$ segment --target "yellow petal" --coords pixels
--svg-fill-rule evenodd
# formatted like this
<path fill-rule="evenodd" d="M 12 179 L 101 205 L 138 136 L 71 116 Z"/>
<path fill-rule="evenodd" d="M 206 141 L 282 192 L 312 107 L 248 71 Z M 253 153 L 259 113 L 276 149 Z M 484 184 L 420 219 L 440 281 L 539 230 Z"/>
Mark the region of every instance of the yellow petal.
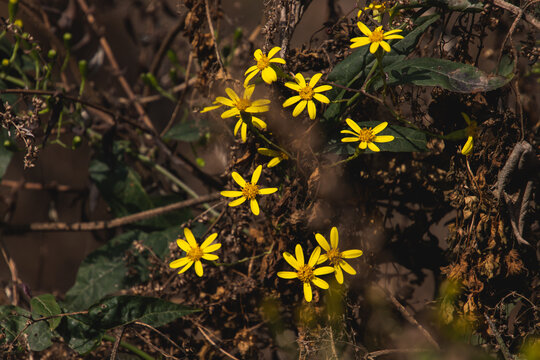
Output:
<path fill-rule="evenodd" d="M 295 251 L 296 259 L 300 265 L 304 265 L 305 263 L 304 257 L 303 250 L 300 244 L 297 244 L 295 248 Z"/>
<path fill-rule="evenodd" d="M 374 152 L 380 152 L 380 148 L 372 142 L 368 142 L 367 145 L 370 150 Z"/>
<path fill-rule="evenodd" d="M 192 247 L 190 246 L 188 242 L 182 239 L 177 239 L 177 244 L 181 250 L 182 249 L 186 253 L 190 251 Z"/>
<path fill-rule="evenodd" d="M 247 200 L 246 197 L 243 196 L 229 203 L 228 206 L 232 207 L 237 206 L 243 203 Z"/>
<path fill-rule="evenodd" d="M 346 122 L 350 128 L 354 130 L 357 133 L 361 133 L 361 129 L 359 125 L 351 119 L 347 117 Z"/>
<path fill-rule="evenodd" d="M 203 276 L 203 269 L 202 264 L 200 260 L 199 260 L 195 262 L 195 271 L 198 276 L 201 277 Z"/>
<path fill-rule="evenodd" d="M 356 272 L 348 263 L 343 260 L 341 260 L 339 264 L 339 265 L 343 270 L 349 274 L 354 275 L 356 274 Z"/>
<path fill-rule="evenodd" d="M 235 182 L 243 188 L 246 184 L 245 180 L 243 179 L 241 175 L 236 172 L 233 171 L 231 175 Z"/>
<path fill-rule="evenodd" d="M 313 89 L 322 76 L 322 73 L 317 73 L 310 79 L 309 86 Z"/>
<path fill-rule="evenodd" d="M 259 165 L 254 171 L 252 175 L 251 182 L 251 184 L 256 185 L 259 179 L 262 171 L 262 165 Z"/>
<path fill-rule="evenodd" d="M 342 142 L 354 142 L 359 141 L 359 138 L 357 137 L 346 137 L 341 139 Z"/>
<path fill-rule="evenodd" d="M 380 41 L 380 45 L 386 52 L 390 52 L 391 51 L 391 47 L 390 46 L 387 42 L 384 41 Z"/>
<path fill-rule="evenodd" d="M 316 108 L 315 104 L 312 100 L 308 100 L 310 101 L 307 101 L 307 105 L 309 117 L 312 120 L 314 120 L 316 116 Z"/>
<path fill-rule="evenodd" d="M 318 233 L 316 235 L 315 233 L 315 238 L 318 243 L 324 250 L 328 252 L 331 249 L 329 244 L 328 242 L 323 235 L 322 235 Z"/>
<path fill-rule="evenodd" d="M 471 136 L 469 136 L 467 141 L 461 151 L 462 154 L 467 156 L 471 154 L 472 153 L 473 145 L 473 137 Z"/>
<path fill-rule="evenodd" d="M 317 93 L 319 92 L 322 92 L 327 91 L 332 89 L 332 86 L 328 85 L 322 85 L 317 87 L 316 87 L 312 90 Z"/>
<path fill-rule="evenodd" d="M 286 279 L 291 279 L 298 278 L 298 273 L 296 272 L 284 271 L 282 271 L 277 273 L 277 276 Z"/>
<path fill-rule="evenodd" d="M 289 98 L 283 103 L 283 107 L 287 107 L 291 105 L 296 103 L 301 100 L 301 97 L 299 96 L 294 96 Z"/>
<path fill-rule="evenodd" d="M 173 261 L 169 264 L 170 268 L 178 268 L 186 265 L 190 260 L 189 258 L 185 257 L 178 259 Z"/>
<path fill-rule="evenodd" d="M 375 142 L 382 143 L 389 142 L 394 140 L 394 136 L 388 135 L 383 135 L 381 136 L 376 136 L 373 141 Z"/>
<path fill-rule="evenodd" d="M 309 259 L 308 264 L 310 267 L 314 267 L 317 263 L 318 260 L 320 256 L 321 251 L 321 247 L 317 246 L 313 251 Z"/>
<path fill-rule="evenodd" d="M 371 43 L 369 51 L 370 51 L 370 53 L 374 54 L 377 50 L 379 46 L 379 42 L 374 42 L 372 43 Z"/>
<path fill-rule="evenodd" d="M 206 247 L 203 251 L 205 254 L 213 252 L 221 248 L 221 243 L 215 243 L 217 244 L 213 244 Z"/>
<path fill-rule="evenodd" d="M 296 81 L 302 88 L 306 87 L 306 83 L 304 78 L 302 74 L 300 73 L 299 73 L 294 76 L 294 77 Z"/>
<path fill-rule="evenodd" d="M 230 88 L 226 88 L 225 90 L 230 99 L 235 102 L 239 100 L 239 96 L 235 93 L 235 91 Z"/>
<path fill-rule="evenodd" d="M 238 197 L 243 195 L 242 191 L 221 191 L 220 195 L 227 197 Z"/>
<path fill-rule="evenodd" d="M 312 292 L 311 285 L 308 283 L 304 283 L 303 286 L 305 300 L 308 302 L 311 302 L 312 300 Z"/>
<path fill-rule="evenodd" d="M 370 29 L 364 24 L 358 20 L 357 25 L 359 29 L 365 36 L 369 37 L 372 33 Z"/>
<path fill-rule="evenodd" d="M 372 134 L 376 135 L 377 134 L 384 130 L 387 127 L 388 123 L 389 122 L 383 122 L 379 124 L 374 128 L 372 130 Z"/>
<path fill-rule="evenodd" d="M 295 117 L 299 115 L 305 108 L 307 104 L 307 102 L 306 100 L 302 100 L 296 105 L 293 111 L 293 117 Z"/>
<path fill-rule="evenodd" d="M 343 258 L 354 258 L 359 257 L 363 255 L 363 251 L 362 250 L 352 249 L 351 250 L 347 250 L 342 252 L 341 254 Z"/>
<path fill-rule="evenodd" d="M 200 247 L 203 252 L 205 252 L 204 250 L 216 239 L 218 235 L 217 233 L 212 233 L 214 234 L 209 235 L 204 241 L 201 245 Z"/>
<path fill-rule="evenodd" d="M 330 237 L 332 248 L 338 248 L 339 238 L 338 231 L 336 227 L 332 227 L 330 234 Z"/>
<path fill-rule="evenodd" d="M 259 189 L 259 194 L 262 195 L 268 195 L 274 193 L 279 189 L 277 188 L 261 188 L 263 189 Z"/>
<path fill-rule="evenodd" d="M 183 273 L 189 269 L 193 264 L 194 263 L 191 259 L 178 273 L 179 274 Z"/>
<path fill-rule="evenodd" d="M 329 284 L 325 281 L 319 278 L 315 277 L 312 280 L 313 284 L 323 289 L 327 289 L 329 288 Z"/>
<path fill-rule="evenodd" d="M 279 152 L 275 150 L 267 148 L 258 148 L 257 150 L 259 154 L 267 156 L 278 156 L 279 154 Z"/>
<path fill-rule="evenodd" d="M 184 234 L 187 241 L 192 248 L 196 247 L 198 246 L 196 241 L 190 229 L 186 227 L 185 229 L 184 227 Z"/>
<path fill-rule="evenodd" d="M 275 157 L 269 161 L 267 165 L 268 168 L 271 168 L 277 165 L 281 162 L 281 158 L 279 157 Z M 264 194 L 260 191 L 259 192 L 260 194 Z M 276 189 L 277 191 L 277 188 Z"/>
<path fill-rule="evenodd" d="M 203 259 L 210 261 L 214 261 L 219 259 L 218 255 L 212 254 L 205 254 L 202 256 L 202 260 Z"/>
<path fill-rule="evenodd" d="M 270 58 L 271 58 L 278 53 L 281 49 L 280 47 L 273 47 L 269 52 L 267 57 Z"/>
<path fill-rule="evenodd" d="M 317 265 L 321 264 L 327 261 L 328 260 L 328 256 L 325 254 L 321 254 L 317 262 Z"/>
<path fill-rule="evenodd" d="M 275 81 L 277 80 L 277 75 L 275 71 L 270 67 L 266 67 L 262 72 L 262 77 L 265 82 L 265 83 L 270 84 Z"/>
<path fill-rule="evenodd" d="M 301 264 L 299 264 L 297 260 L 294 257 L 294 256 L 287 252 L 283 252 L 283 257 L 287 263 L 297 270 L 300 268 Z"/>
<path fill-rule="evenodd" d="M 245 87 L 244 92 L 243 98 L 246 99 L 250 99 L 255 89 L 255 85 L 250 85 Z"/>
<path fill-rule="evenodd" d="M 319 101 L 319 102 L 327 104 L 330 103 L 330 100 L 324 95 L 318 93 L 314 93 L 313 96 L 313 98 Z"/>
<path fill-rule="evenodd" d="M 337 267 L 335 267 L 335 276 L 336 280 L 339 284 L 343 284 L 344 280 L 343 272 L 339 266 Z"/>
<path fill-rule="evenodd" d="M 259 215 L 260 211 L 260 209 L 258 203 L 256 199 L 251 199 L 250 201 L 250 205 L 252 213 L 257 216 Z"/>

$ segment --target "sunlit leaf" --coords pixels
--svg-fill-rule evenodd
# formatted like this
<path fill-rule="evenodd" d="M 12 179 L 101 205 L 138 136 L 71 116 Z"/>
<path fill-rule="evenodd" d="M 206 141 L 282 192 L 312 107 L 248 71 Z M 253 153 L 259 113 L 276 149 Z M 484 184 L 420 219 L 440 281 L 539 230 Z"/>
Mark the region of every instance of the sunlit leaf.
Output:
<path fill-rule="evenodd" d="M 31 299 L 30 303 L 32 311 L 34 318 L 36 314 L 43 317 L 48 317 L 60 314 L 62 310 L 56 301 L 55 297 L 51 294 L 42 294 Z M 54 330 L 59 324 L 61 320 L 59 317 L 47 320 L 50 326 L 51 330 Z"/>
<path fill-rule="evenodd" d="M 434 58 L 416 58 L 412 59 L 406 59 L 388 66 L 384 70 L 388 74 L 387 85 L 408 84 L 412 84 L 420 86 L 438 86 L 451 91 L 462 93 L 474 93 L 491 91 L 503 86 L 509 82 L 512 78 L 498 75 L 488 74 L 471 65 L 449 61 L 449 60 Z M 373 86 L 379 89 L 382 85 L 382 80 L 377 80 Z"/>

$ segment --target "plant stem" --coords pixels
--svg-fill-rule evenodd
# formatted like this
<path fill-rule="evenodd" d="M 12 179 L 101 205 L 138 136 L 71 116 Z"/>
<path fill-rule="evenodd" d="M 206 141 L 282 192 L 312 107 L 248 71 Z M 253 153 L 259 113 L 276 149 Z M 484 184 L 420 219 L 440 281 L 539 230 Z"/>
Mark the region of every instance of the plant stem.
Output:
<path fill-rule="evenodd" d="M 123 341 L 120 341 L 120 346 L 130 351 L 141 358 L 145 360 L 155 360 L 155 358 L 131 344 Z M 115 338 L 109 335 L 105 334 L 104 336 L 103 334 L 103 340 L 109 341 L 114 343 L 116 340 Z"/>
<path fill-rule="evenodd" d="M 290 159 L 292 159 L 292 155 L 283 148 L 273 142 L 263 135 L 252 123 L 252 118 L 251 114 L 243 112 L 241 112 L 241 118 L 243 122 L 247 125 L 249 129 L 263 140 L 273 147 L 286 154 L 289 158 Z"/>

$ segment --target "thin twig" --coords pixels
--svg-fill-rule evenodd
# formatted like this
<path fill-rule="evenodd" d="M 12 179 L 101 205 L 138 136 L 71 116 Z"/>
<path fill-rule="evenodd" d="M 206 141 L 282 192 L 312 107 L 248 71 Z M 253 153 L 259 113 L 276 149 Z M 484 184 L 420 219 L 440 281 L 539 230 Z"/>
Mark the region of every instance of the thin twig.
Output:
<path fill-rule="evenodd" d="M 133 323 L 141 326 L 148 328 L 158 334 L 165 339 L 174 346 L 178 349 L 185 353 L 185 350 L 181 347 L 169 337 L 157 329 L 147 324 L 142 322 L 137 321 Z"/>
<path fill-rule="evenodd" d="M 408 322 L 416 327 L 424 336 L 428 341 L 430 343 L 439 351 L 440 347 L 437 342 L 436 342 L 428 331 L 420 324 L 416 320 L 406 309 L 388 290 L 380 286 L 377 286 L 385 293 L 392 303 Z"/>
<path fill-rule="evenodd" d="M 501 8 L 511 12 L 515 15 L 517 16 L 522 12 L 523 12 L 521 8 L 518 7 L 503 0 L 492 0 L 493 4 Z M 523 13 L 523 19 L 540 30 L 540 21 L 539 21 L 533 16 L 527 13 Z"/>
<path fill-rule="evenodd" d="M 99 30 L 97 27 L 96 21 L 85 0 L 77 0 L 82 10 L 85 14 L 88 22 L 91 27 L 98 36 L 100 44 L 106 55 L 121 86 L 131 102 L 133 103 L 137 112 L 142 119 L 145 125 L 155 133 L 157 133 L 150 119 L 141 105 L 138 101 L 129 84 L 123 75 L 114 55 L 104 35 L 100 35 Z"/>
<path fill-rule="evenodd" d="M 372 359 L 381 356 L 397 354 L 406 354 L 423 352 L 427 352 L 429 350 L 423 349 L 384 349 L 386 350 L 382 350 L 371 352 L 369 353 L 364 356 L 364 359 Z"/>
<path fill-rule="evenodd" d="M 205 0 L 204 3 L 205 3 L 205 7 L 207 20 L 209 27 L 210 32 L 213 39 L 214 46 L 217 59 L 220 66 L 225 75 L 226 73 L 227 75 L 227 71 L 222 60 L 214 30 L 211 18 L 210 9 L 209 10 L 208 0 Z"/>
<path fill-rule="evenodd" d="M 505 359 L 506 360 L 513 360 L 514 358 L 510 352 L 508 348 L 504 342 L 501 336 L 492 320 L 491 320 L 487 314 L 483 314 L 488 324 L 490 329 L 493 333 L 497 342 L 499 345 L 501 349 L 501 351 Z"/>
<path fill-rule="evenodd" d="M 27 225 L 9 227 L 9 230 L 18 231 L 91 231 L 114 228 L 157 216 L 173 211 L 218 199 L 221 195 L 217 192 L 212 194 L 171 204 L 161 207 L 118 218 L 111 220 L 87 222 L 79 222 L 70 224 L 61 222 L 49 223 L 34 223 Z"/>
<path fill-rule="evenodd" d="M 24 180 L 19 181 L 13 180 L 4 179 L 0 182 L 0 186 L 3 186 L 13 188 L 18 188 L 28 190 L 49 190 L 59 192 L 81 192 L 86 191 L 86 189 L 80 188 L 74 188 L 67 185 L 58 184 L 53 182 L 47 184 L 43 184 L 34 182 L 24 182 Z"/>
<path fill-rule="evenodd" d="M 120 333 L 116 339 L 113 346 L 111 353 L 110 360 L 116 360 L 118 349 L 119 346 L 125 330 L 125 326 L 121 326 L 120 331 Z"/>
<path fill-rule="evenodd" d="M 201 333 L 205 338 L 205 339 L 218 349 L 220 351 L 224 354 L 231 359 L 236 360 L 240 360 L 220 347 L 209 337 L 200 325 L 196 324 L 195 324 Z"/>

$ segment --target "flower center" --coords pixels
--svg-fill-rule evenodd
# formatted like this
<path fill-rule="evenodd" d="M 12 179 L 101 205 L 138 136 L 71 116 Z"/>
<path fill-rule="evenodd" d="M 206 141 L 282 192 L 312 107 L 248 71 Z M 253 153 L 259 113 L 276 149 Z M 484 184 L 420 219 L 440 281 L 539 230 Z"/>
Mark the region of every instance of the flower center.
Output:
<path fill-rule="evenodd" d="M 287 160 L 289 159 L 288 155 L 282 152 L 280 152 L 279 157 L 282 160 Z"/>
<path fill-rule="evenodd" d="M 251 106 L 251 102 L 249 99 L 245 99 L 241 98 L 243 99 L 238 99 L 234 104 L 237 109 L 241 111 L 243 111 L 250 106 Z"/>
<path fill-rule="evenodd" d="M 369 40 L 373 43 L 382 41 L 384 36 L 383 31 L 382 29 L 375 29 L 369 36 Z"/>
<path fill-rule="evenodd" d="M 301 99 L 306 100 L 311 100 L 313 97 L 314 93 L 313 89 L 309 86 L 307 86 L 299 90 L 299 95 Z"/>
<path fill-rule="evenodd" d="M 259 186 L 257 185 L 251 184 L 248 181 L 242 189 L 242 194 L 249 200 L 255 199 L 257 194 L 259 193 Z"/>
<path fill-rule="evenodd" d="M 305 283 L 309 283 L 314 277 L 313 269 L 310 265 L 304 264 L 299 268 L 297 272 L 299 280 Z"/>
<path fill-rule="evenodd" d="M 342 258 L 342 256 L 338 248 L 334 248 L 336 249 L 331 249 L 331 250 L 327 252 L 327 255 L 330 263 L 335 266 L 339 265 L 340 262 Z"/>
<path fill-rule="evenodd" d="M 199 246 L 195 247 L 192 247 L 187 254 L 187 256 L 190 260 L 195 261 L 197 261 L 201 259 L 203 255 L 203 251 L 201 250 Z"/>
<path fill-rule="evenodd" d="M 358 135 L 359 140 L 365 142 L 372 142 L 376 136 L 372 132 L 372 128 L 363 128 Z"/>
<path fill-rule="evenodd" d="M 259 60 L 257 60 L 257 68 L 261 70 L 262 70 L 268 67 L 270 62 L 270 60 L 267 56 L 263 54 Z"/>

